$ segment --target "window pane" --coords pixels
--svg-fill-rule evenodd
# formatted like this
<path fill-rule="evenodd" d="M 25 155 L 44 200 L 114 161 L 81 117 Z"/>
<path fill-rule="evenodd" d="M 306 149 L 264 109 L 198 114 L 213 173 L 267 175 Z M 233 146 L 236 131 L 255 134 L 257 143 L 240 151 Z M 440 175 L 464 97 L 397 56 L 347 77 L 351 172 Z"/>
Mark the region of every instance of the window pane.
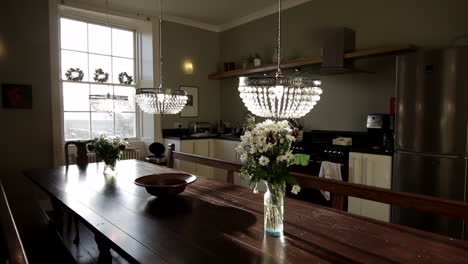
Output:
<path fill-rule="evenodd" d="M 91 121 L 92 127 L 92 134 L 93 138 L 99 136 L 99 135 L 104 133 L 109 136 L 113 136 L 114 134 L 114 126 L 113 113 L 99 113 L 93 112 L 91 115 L 92 123 Z"/>
<path fill-rule="evenodd" d="M 62 64 L 61 62 L 62 70 L 62 76 L 63 80 L 67 80 L 65 73 L 71 68 L 78 68 L 83 71 L 84 75 L 83 81 L 88 81 L 88 56 L 86 53 L 69 51 L 62 50 L 61 55 Z"/>
<path fill-rule="evenodd" d="M 108 27 L 97 25 L 91 24 L 90 23 L 88 27 L 89 37 L 89 52 L 94 53 L 105 54 L 110 55 L 111 53 L 111 41 L 110 28 Z"/>
<path fill-rule="evenodd" d="M 134 60 L 132 59 L 126 59 L 113 57 L 113 73 L 114 71 L 113 78 L 113 83 L 120 83 L 118 77 L 120 73 L 125 72 L 134 79 L 135 79 L 134 72 Z"/>
<path fill-rule="evenodd" d="M 115 127 L 116 131 L 115 131 L 117 136 L 128 138 L 132 138 L 136 137 L 135 132 L 135 114 L 133 113 L 116 113 Z"/>
<path fill-rule="evenodd" d="M 87 51 L 87 23 L 82 22 L 63 18 L 62 17 L 60 21 L 61 35 L 61 48 L 65 49 L 69 49 L 81 51 Z"/>
<path fill-rule="evenodd" d="M 87 84 L 77 83 L 63 82 L 63 99 L 64 97 L 63 105 L 65 111 L 89 111 L 89 85 Z"/>
<path fill-rule="evenodd" d="M 97 69 L 102 69 L 104 73 L 108 73 L 108 79 L 107 83 L 111 82 L 112 75 L 111 70 L 112 70 L 111 65 L 111 56 L 97 55 L 90 54 L 89 57 L 90 81 L 93 82 L 97 82 L 94 78 L 94 74 Z"/>
<path fill-rule="evenodd" d="M 90 138 L 90 129 L 89 124 L 90 126 L 89 117 L 90 119 L 89 113 L 76 113 L 64 112 L 64 132 L 65 140 L 88 139 Z"/>
<path fill-rule="evenodd" d="M 116 96 L 127 96 L 128 98 L 128 102 L 119 107 L 120 111 L 127 112 L 134 112 L 135 110 L 135 89 L 134 87 L 114 86 L 114 92 Z"/>
<path fill-rule="evenodd" d="M 114 28 L 112 28 L 112 55 L 115 56 L 125 57 L 132 58 L 134 57 L 134 32 L 132 31 L 123 30 Z"/>

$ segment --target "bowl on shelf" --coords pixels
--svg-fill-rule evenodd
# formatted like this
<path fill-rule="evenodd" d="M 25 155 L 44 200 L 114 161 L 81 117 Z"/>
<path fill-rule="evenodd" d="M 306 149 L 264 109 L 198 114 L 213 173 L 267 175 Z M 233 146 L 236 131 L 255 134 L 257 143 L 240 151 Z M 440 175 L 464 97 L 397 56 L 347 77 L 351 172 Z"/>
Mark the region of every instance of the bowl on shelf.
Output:
<path fill-rule="evenodd" d="M 180 173 L 163 173 L 159 174 L 153 174 L 137 178 L 134 183 L 139 186 L 145 187 L 147 192 L 152 195 L 159 197 L 166 197 L 175 196 L 183 192 L 188 184 L 190 184 L 196 181 L 196 176 L 190 174 Z"/>

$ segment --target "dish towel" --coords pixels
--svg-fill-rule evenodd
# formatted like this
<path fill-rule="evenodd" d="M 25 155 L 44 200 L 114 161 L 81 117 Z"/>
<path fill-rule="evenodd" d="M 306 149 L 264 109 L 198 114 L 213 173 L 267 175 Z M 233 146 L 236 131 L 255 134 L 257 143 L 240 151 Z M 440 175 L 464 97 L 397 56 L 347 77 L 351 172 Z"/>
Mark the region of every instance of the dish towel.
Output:
<path fill-rule="evenodd" d="M 341 170 L 341 164 L 337 163 L 327 162 L 329 161 L 323 161 L 321 164 L 320 172 L 319 173 L 319 177 L 325 178 L 328 179 L 338 180 L 342 181 Z M 326 191 L 321 191 L 322 195 L 324 196 L 327 201 L 331 200 L 330 199 L 330 193 Z"/>

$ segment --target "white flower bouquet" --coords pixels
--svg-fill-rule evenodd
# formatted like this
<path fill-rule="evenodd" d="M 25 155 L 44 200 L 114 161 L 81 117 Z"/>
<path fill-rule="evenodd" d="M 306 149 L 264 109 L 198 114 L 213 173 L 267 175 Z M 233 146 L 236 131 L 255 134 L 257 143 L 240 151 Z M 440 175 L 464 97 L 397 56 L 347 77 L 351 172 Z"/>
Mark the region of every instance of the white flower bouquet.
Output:
<path fill-rule="evenodd" d="M 105 134 L 101 134 L 92 141 L 88 146 L 88 150 L 95 152 L 97 157 L 103 160 L 106 166 L 106 169 L 111 169 L 109 170 L 114 171 L 116 164 L 116 162 L 122 158 L 122 152 L 128 144 L 126 140 L 119 137 L 109 137 Z"/>
<path fill-rule="evenodd" d="M 296 194 L 301 190 L 296 181 L 289 173 L 289 168 L 294 162 L 294 156 L 290 148 L 295 139 L 292 135 L 292 130 L 287 121 L 276 122 L 269 120 L 254 126 L 249 126 L 246 132 L 241 138 L 241 144 L 236 148 L 244 165 L 241 170 L 241 175 L 248 178 L 256 194 L 258 192 L 257 188 L 259 181 L 264 181 L 268 189 L 264 196 L 264 206 L 265 204 L 264 219 L 265 231 L 272 236 L 280 236 L 283 232 L 283 202 L 286 183 L 293 185 L 292 192 Z"/>
<path fill-rule="evenodd" d="M 269 184 L 274 185 L 283 185 L 286 183 L 294 185 L 293 191 L 297 194 L 300 189 L 296 184 L 297 182 L 293 177 L 289 175 L 289 166 L 294 163 L 294 156 L 290 150 L 292 142 L 296 140 L 292 134 L 292 130 L 287 121 L 276 122 L 268 120 L 253 127 L 247 130 L 241 138 L 241 143 L 237 148 L 241 161 L 244 163 L 240 174 L 248 178 L 255 192 L 257 192 L 257 186 L 260 181 L 264 181 Z"/>

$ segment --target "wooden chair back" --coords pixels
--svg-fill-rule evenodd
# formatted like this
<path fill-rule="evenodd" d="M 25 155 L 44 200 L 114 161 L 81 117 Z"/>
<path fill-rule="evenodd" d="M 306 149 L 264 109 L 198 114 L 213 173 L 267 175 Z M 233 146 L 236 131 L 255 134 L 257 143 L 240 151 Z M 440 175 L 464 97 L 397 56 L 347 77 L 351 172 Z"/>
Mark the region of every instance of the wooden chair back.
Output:
<path fill-rule="evenodd" d="M 88 163 L 87 148 L 87 144 L 88 144 L 93 141 L 89 140 L 87 141 L 69 141 L 65 143 L 65 156 L 66 166 L 70 165 L 69 162 L 69 146 L 71 145 L 75 145 L 77 149 L 77 155 L 76 164 L 81 167 L 82 166 L 86 166 Z"/>
<path fill-rule="evenodd" d="M 410 208 L 435 214 L 468 220 L 468 203 L 448 200 L 418 194 L 394 191 L 382 188 L 327 179 L 305 174 L 291 172 L 290 174 L 296 178 L 302 187 L 316 189 L 330 192 L 332 197 L 332 207 L 340 210 L 344 210 L 344 197 L 349 196 L 398 206 L 404 208 Z M 232 176 L 234 172 L 239 172 L 243 164 L 204 157 L 192 154 L 174 151 L 174 144 L 168 145 L 168 167 L 173 168 L 174 164 L 174 159 L 182 160 L 227 170 Z"/>
<path fill-rule="evenodd" d="M 8 263 L 17 264 L 27 264 L 28 262 L 23 245 L 12 214 L 12 213 L 2 184 L 0 180 L 0 224 L 6 249 Z"/>

